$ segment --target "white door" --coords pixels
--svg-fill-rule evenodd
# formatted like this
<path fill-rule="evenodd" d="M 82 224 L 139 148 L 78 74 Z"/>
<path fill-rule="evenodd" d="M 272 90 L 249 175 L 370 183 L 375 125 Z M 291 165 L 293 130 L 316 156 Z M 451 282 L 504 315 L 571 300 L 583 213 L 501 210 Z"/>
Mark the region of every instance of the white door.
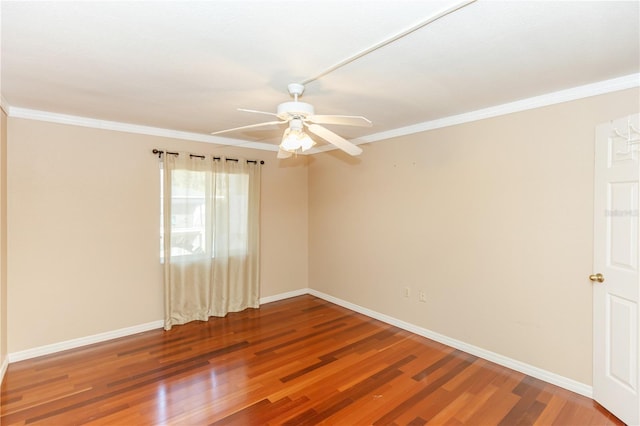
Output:
<path fill-rule="evenodd" d="M 598 126 L 596 130 L 594 220 L 594 271 L 590 278 L 593 283 L 594 344 L 593 393 L 594 399 L 626 423 L 632 425 L 640 425 L 640 402 L 639 381 L 640 369 L 639 346 L 640 321 L 639 312 L 640 291 L 639 258 L 639 228 L 640 132 L 640 115 L 635 115 Z"/>

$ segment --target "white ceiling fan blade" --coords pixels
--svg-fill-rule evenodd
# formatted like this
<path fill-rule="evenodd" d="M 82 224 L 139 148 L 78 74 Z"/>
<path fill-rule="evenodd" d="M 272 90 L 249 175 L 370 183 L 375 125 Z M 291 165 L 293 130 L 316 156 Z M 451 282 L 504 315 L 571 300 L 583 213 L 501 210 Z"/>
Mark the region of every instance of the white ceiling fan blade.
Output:
<path fill-rule="evenodd" d="M 306 118 L 312 122 L 322 124 L 327 124 L 346 125 L 350 126 L 371 127 L 373 122 L 362 116 L 331 115 L 312 115 Z"/>
<path fill-rule="evenodd" d="M 262 111 L 256 110 L 246 109 L 242 108 L 238 108 L 238 111 L 253 113 L 264 114 L 266 115 L 277 116 L 277 114 L 269 112 Z"/>
<path fill-rule="evenodd" d="M 307 126 L 310 131 L 325 140 L 342 150 L 353 156 L 358 155 L 362 153 L 362 149 L 348 141 L 340 136 L 325 128 L 316 124 L 312 124 Z"/>
<path fill-rule="evenodd" d="M 283 159 L 290 158 L 293 154 L 290 152 L 283 150 L 284 149 L 279 149 L 277 156 L 278 159 Z"/>
<path fill-rule="evenodd" d="M 287 122 L 285 121 L 272 121 L 270 122 L 266 122 L 250 125 L 233 128 L 223 130 L 215 132 L 212 132 L 211 135 L 215 135 L 218 134 L 231 132 L 235 131 L 248 129 L 255 128 L 264 127 L 277 124 L 282 124 Z"/>

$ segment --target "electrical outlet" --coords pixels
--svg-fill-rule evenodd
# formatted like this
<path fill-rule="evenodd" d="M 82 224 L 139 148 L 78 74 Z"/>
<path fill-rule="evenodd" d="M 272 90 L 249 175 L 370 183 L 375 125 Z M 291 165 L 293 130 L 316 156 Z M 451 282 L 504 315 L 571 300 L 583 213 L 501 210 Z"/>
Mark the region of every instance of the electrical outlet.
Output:
<path fill-rule="evenodd" d="M 426 293 L 423 291 L 419 291 L 418 298 L 420 302 L 426 302 Z"/>
<path fill-rule="evenodd" d="M 409 287 L 405 287 L 404 290 L 404 296 L 405 298 L 409 298 L 410 296 L 410 289 Z"/>

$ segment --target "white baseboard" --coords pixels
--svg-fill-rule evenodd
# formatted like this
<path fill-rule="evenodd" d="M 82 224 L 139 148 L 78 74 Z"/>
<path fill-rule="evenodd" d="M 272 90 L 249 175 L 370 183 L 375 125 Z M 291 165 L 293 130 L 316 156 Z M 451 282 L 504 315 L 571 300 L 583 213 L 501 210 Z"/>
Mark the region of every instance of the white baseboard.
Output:
<path fill-rule="evenodd" d="M 58 352 L 105 341 L 138 333 L 164 327 L 164 320 L 159 320 L 148 323 L 107 332 L 52 344 L 42 346 L 17 352 L 9 353 L 5 362 L 4 369 L 0 370 L 0 374 L 4 373 L 8 364 Z M 307 288 L 297 290 L 261 298 L 259 303 L 264 304 L 302 295 L 310 293 Z M 0 383 L 2 376 L 0 375 Z"/>
<path fill-rule="evenodd" d="M 301 295 L 310 294 L 310 290 L 308 288 L 305 288 L 292 291 L 271 296 L 268 296 L 260 298 L 260 304 L 265 304 L 294 297 L 300 296 Z"/>
<path fill-rule="evenodd" d="M 452 338 L 395 318 L 309 288 L 301 289 L 261 298 L 260 303 L 265 304 L 302 295 L 309 294 L 356 312 L 430 339 L 522 373 L 574 392 L 592 399 L 593 391 L 591 386 L 525 363 Z M 15 362 L 109 340 L 163 327 L 165 323 L 161 320 L 85 337 L 39 347 L 9 354 L 0 367 L 0 384 L 9 363 Z"/>
<path fill-rule="evenodd" d="M 360 306 L 312 289 L 308 289 L 309 294 L 356 312 L 430 339 L 489 361 L 555 385 L 590 398 L 593 398 L 593 390 L 591 386 L 585 384 L 548 371 L 484 349 L 446 336 L 418 326 Z"/>
<path fill-rule="evenodd" d="M 5 358 L 0 366 L 0 385 L 2 384 L 4 377 L 5 374 L 8 367 L 9 362 L 8 357 L 5 357 Z"/>
<path fill-rule="evenodd" d="M 84 346 L 134 334 L 164 327 L 164 320 L 159 320 L 148 323 L 107 332 L 75 339 L 42 346 L 8 354 L 0 374 L 4 373 L 9 363 L 16 362 Z M 297 290 L 261 298 L 259 303 L 264 304 L 302 295 L 310 293 L 307 288 Z M 2 376 L 0 375 L 0 384 Z"/>
<path fill-rule="evenodd" d="M 75 348 L 105 341 L 138 333 L 148 331 L 154 329 L 161 328 L 165 325 L 163 320 L 160 320 L 152 322 L 93 335 L 38 347 L 8 354 L 8 362 L 11 363 L 33 358 Z"/>

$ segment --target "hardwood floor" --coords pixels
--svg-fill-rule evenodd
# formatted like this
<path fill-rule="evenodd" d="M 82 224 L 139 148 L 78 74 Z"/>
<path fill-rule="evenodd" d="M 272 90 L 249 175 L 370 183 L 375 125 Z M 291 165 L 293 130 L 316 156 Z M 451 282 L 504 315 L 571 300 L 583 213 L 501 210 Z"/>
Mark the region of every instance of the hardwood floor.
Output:
<path fill-rule="evenodd" d="M 622 423 L 592 400 L 356 313 L 311 296 L 300 296 L 220 318 L 178 326 L 168 332 L 157 330 L 9 365 L 1 390 L 0 425 L 44 424 L 51 425 L 93 424 L 128 425 L 170 424 L 175 425 L 251 425 L 274 424 L 299 425 L 423 425 L 518 425 L 522 424 L 561 425 L 618 425 Z"/>

